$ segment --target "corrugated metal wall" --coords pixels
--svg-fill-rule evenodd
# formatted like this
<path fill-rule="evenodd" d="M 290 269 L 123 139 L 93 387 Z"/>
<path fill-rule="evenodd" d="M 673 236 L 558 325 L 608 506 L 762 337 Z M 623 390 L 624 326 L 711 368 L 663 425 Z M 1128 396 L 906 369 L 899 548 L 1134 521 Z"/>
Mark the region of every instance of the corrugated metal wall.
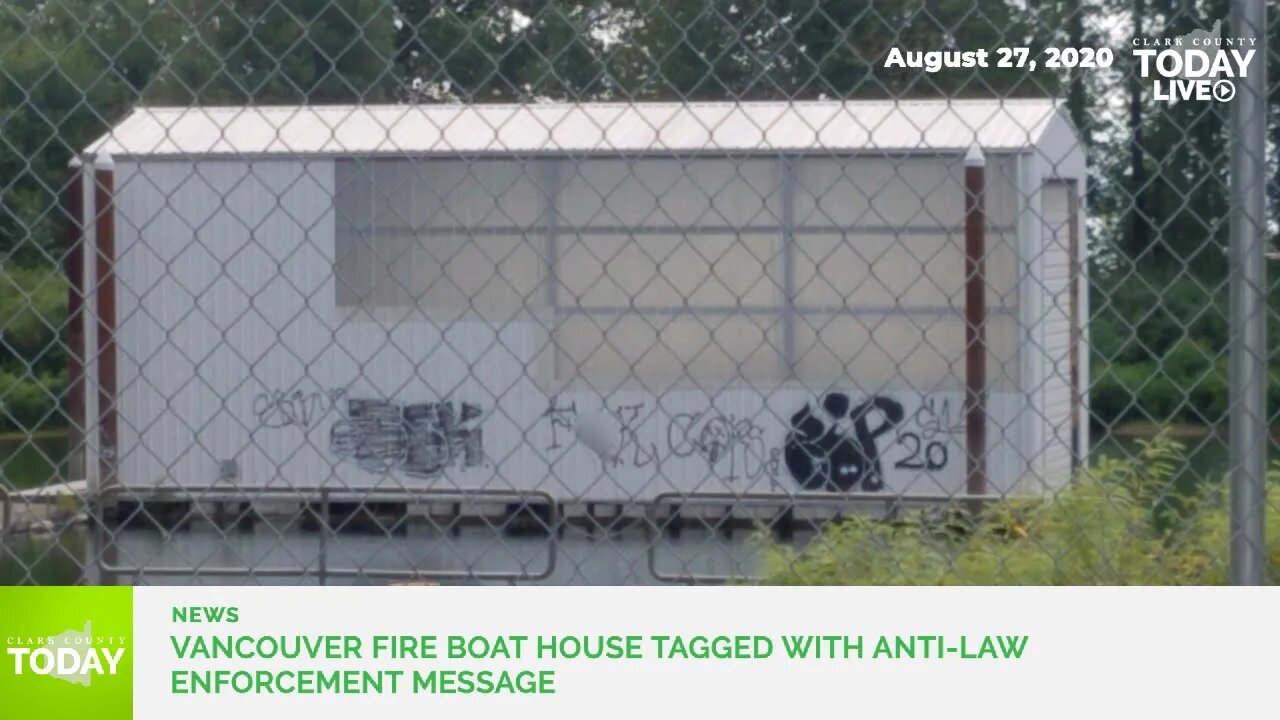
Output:
<path fill-rule="evenodd" d="M 872 413 L 874 469 L 861 468 L 857 488 L 932 493 L 962 488 L 963 198 L 959 157 L 927 158 L 723 158 L 712 160 L 382 160 L 149 162 L 118 167 L 122 479 L 131 484 L 211 482 L 234 460 L 241 484 L 331 483 L 350 487 L 421 482 L 464 488 L 540 488 L 566 498 L 631 501 L 665 491 L 813 490 L 786 465 L 785 446 L 799 412 L 850 412 L 869 396 L 884 396 L 896 409 Z M 988 174 L 992 490 L 1010 487 L 1020 473 L 1020 293 L 1015 229 L 1019 211 L 1015 156 L 993 156 Z M 706 458 L 689 439 L 710 424 L 737 428 L 735 451 Z M 582 439 L 593 433 L 609 445 L 604 465 Z"/>
<path fill-rule="evenodd" d="M 1070 220 L 1073 187 L 1065 182 L 1051 182 L 1044 185 L 1042 191 L 1044 291 L 1047 300 L 1043 320 L 1044 355 L 1046 364 L 1046 374 L 1041 391 L 1044 420 L 1047 430 L 1044 452 L 1045 474 L 1050 477 L 1066 477 L 1072 468 L 1072 442 L 1075 421 L 1073 399 L 1071 359 L 1072 327 L 1073 262 L 1070 232 L 1075 226 Z"/>

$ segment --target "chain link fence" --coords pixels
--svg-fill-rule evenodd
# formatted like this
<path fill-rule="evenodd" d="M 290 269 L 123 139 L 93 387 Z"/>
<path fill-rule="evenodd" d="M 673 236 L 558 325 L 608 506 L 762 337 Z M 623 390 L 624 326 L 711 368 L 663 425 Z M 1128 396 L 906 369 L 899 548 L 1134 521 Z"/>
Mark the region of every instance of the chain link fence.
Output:
<path fill-rule="evenodd" d="M 438 2 L 422 0 L 14 0 L 0 10 L 0 583 L 324 583 L 449 582 L 608 584 L 675 582 L 1084 584 L 1257 582 L 1274 578 L 1280 542 L 1262 528 L 1280 504 L 1267 474 L 1280 391 L 1275 359 L 1280 292 L 1266 280 L 1263 247 L 1277 232 L 1265 204 L 1279 195 L 1276 61 L 1277 3 L 1168 0 L 831 0 Z"/>

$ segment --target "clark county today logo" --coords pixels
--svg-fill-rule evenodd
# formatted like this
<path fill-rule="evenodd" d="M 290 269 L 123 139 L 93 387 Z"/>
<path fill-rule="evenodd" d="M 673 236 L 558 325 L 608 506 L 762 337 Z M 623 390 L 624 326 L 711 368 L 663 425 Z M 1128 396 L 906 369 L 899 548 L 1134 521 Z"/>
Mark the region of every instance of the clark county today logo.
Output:
<path fill-rule="evenodd" d="M 132 719 L 134 666 L 133 589 L 129 587 L 0 587 L 0 718 L 124 720 Z"/>
<path fill-rule="evenodd" d="M 1257 53 L 1257 39 L 1246 37 L 1222 37 L 1220 20 L 1209 30 L 1198 30 L 1174 37 L 1136 37 L 1133 41 L 1133 54 L 1139 62 L 1140 77 L 1153 80 L 1154 100 L 1170 103 L 1185 100 L 1229 102 L 1236 94 L 1235 80 L 1248 77 L 1250 65 Z"/>
<path fill-rule="evenodd" d="M 127 637 L 94 635 L 91 621 L 85 621 L 82 631 L 69 629 L 53 636 L 10 636 L 6 638 L 6 654 L 12 658 L 12 671 L 17 677 L 27 672 L 89 687 L 95 675 L 117 675 L 126 649 Z"/>

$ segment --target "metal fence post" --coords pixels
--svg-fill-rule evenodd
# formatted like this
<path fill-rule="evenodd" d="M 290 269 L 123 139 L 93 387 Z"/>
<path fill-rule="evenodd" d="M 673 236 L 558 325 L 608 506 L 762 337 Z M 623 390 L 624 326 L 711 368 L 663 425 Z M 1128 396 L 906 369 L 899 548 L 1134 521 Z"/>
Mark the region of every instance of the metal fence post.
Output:
<path fill-rule="evenodd" d="M 986 158 L 981 148 L 974 144 L 964 157 L 965 195 L 965 303 L 966 393 L 965 400 L 967 465 L 966 490 L 969 495 L 980 496 L 987 492 L 986 435 L 986 366 L 987 352 L 986 337 L 985 218 L 984 203 Z"/>
<path fill-rule="evenodd" d="M 331 517 L 329 492 L 327 488 L 321 490 L 320 526 L 318 534 L 318 584 L 322 586 L 326 585 L 328 580 L 328 554 L 327 539 L 331 526 Z"/>
<path fill-rule="evenodd" d="M 1265 243 L 1266 87 L 1266 4 L 1257 0 L 1233 0 L 1231 4 L 1231 26 L 1234 36 L 1257 38 L 1257 51 L 1246 76 L 1235 81 L 1240 85 L 1231 108 L 1232 147 L 1231 168 L 1230 267 L 1231 316 L 1230 351 L 1231 582 L 1240 585 L 1259 585 L 1266 581 L 1265 518 L 1265 473 L 1267 441 L 1266 382 L 1267 374 L 1264 247 Z"/>

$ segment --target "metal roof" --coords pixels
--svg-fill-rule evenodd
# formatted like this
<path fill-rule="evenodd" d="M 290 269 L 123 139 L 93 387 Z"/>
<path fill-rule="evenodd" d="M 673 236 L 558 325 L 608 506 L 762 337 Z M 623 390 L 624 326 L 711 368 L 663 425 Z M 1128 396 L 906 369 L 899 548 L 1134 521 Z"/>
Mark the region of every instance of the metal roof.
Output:
<path fill-rule="evenodd" d="M 1054 100 L 912 100 L 908 101 L 849 101 L 698 103 L 472 104 L 328 106 L 139 107 L 86 150 L 91 155 L 137 156 L 414 154 L 719 152 L 849 150 L 917 151 L 963 150 L 976 143 L 988 150 L 1016 150 L 1038 144 L 1054 122 L 1068 122 Z"/>

